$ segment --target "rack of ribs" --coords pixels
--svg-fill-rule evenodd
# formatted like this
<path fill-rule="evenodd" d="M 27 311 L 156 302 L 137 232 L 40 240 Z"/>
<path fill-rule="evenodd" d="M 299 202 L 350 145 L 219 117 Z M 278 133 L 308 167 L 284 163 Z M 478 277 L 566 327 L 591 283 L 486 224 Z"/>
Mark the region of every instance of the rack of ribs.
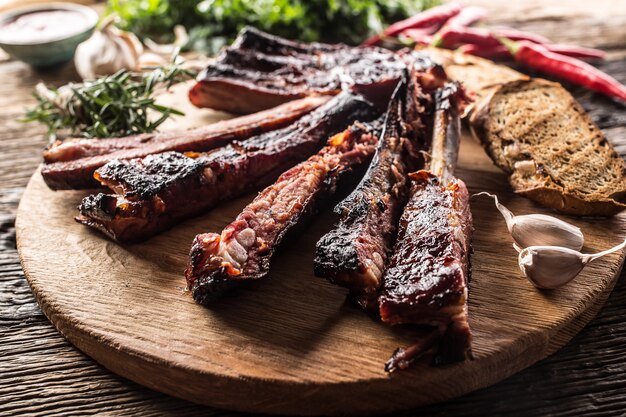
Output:
<path fill-rule="evenodd" d="M 45 164 L 42 169 L 42 176 L 49 187 L 56 190 L 67 189 L 96 188 L 99 184 L 94 178 L 94 172 L 109 162 L 118 159 L 132 159 L 169 151 L 186 152 L 203 152 L 223 146 L 235 140 L 244 140 L 253 136 L 284 127 L 328 101 L 330 97 L 309 97 L 283 104 L 275 108 L 193 129 L 158 133 L 149 133 L 119 138 L 99 139 L 75 139 L 53 144 L 44 153 Z"/>
<path fill-rule="evenodd" d="M 233 44 L 221 52 L 219 56 L 200 73 L 195 84 L 189 92 L 189 99 L 195 106 L 212 108 L 240 114 L 255 112 L 294 99 L 312 95 L 334 95 L 343 90 L 352 89 L 384 109 L 404 69 L 404 63 L 393 52 L 379 48 L 363 48 L 317 43 L 306 44 L 286 40 L 252 28 L 246 28 L 241 31 Z"/>
<path fill-rule="evenodd" d="M 112 238 L 122 242 L 143 240 L 170 227 L 184 219 L 203 213 L 218 203 L 252 191 L 274 180 L 282 172 L 319 150 L 326 138 L 357 120 L 370 121 L 378 115 L 371 103 L 358 95 L 347 92 L 337 96 L 288 127 L 270 132 L 242 141 L 236 141 L 225 147 L 206 153 L 186 153 L 170 152 L 148 156 L 142 159 L 114 160 L 96 171 L 95 176 L 102 185 L 111 189 L 115 194 L 97 194 L 86 197 L 79 207 L 80 213 L 76 220 L 103 232 Z"/>
<path fill-rule="evenodd" d="M 418 168 L 422 159 L 419 151 L 424 149 L 427 135 L 426 130 L 432 110 L 432 91 L 445 83 L 445 74 L 433 67 L 426 69 L 414 65 L 409 67 L 408 83 L 401 82 L 394 93 L 387 112 L 385 124 L 374 158 L 361 182 L 348 197 L 335 207 L 335 211 L 340 217 L 338 225 L 317 242 L 314 264 L 314 273 L 350 290 L 350 298 L 363 308 L 373 312 L 378 309 L 377 296 L 381 284 L 383 271 L 394 242 L 399 218 L 408 196 L 407 173 Z"/>
<path fill-rule="evenodd" d="M 382 321 L 391 324 L 412 324 L 434 326 L 429 337 L 406 349 L 398 348 L 384 368 L 388 371 L 406 368 L 421 355 L 436 346 L 436 353 L 432 363 L 438 365 L 471 358 L 471 334 L 468 322 L 467 302 L 469 273 L 469 256 L 471 249 L 472 221 L 467 188 L 462 181 L 454 177 L 460 137 L 459 107 L 463 105 L 465 98 L 460 87 L 455 84 L 449 84 L 436 92 L 433 137 L 430 154 L 429 170 L 423 170 L 410 174 L 411 185 L 409 200 L 400 219 L 398 237 L 384 274 L 379 303 L 379 309 Z"/>
<path fill-rule="evenodd" d="M 189 265 L 185 273 L 188 287 L 197 302 L 206 305 L 227 291 L 246 282 L 262 278 L 268 274 L 271 259 L 285 237 L 295 229 L 303 226 L 323 201 L 334 193 L 338 180 L 348 172 L 370 160 L 374 152 L 377 137 L 370 127 L 356 122 L 351 127 L 329 139 L 328 144 L 312 157 L 283 173 L 276 182 L 265 189 L 219 234 L 207 233 L 197 235 L 192 244 Z"/>

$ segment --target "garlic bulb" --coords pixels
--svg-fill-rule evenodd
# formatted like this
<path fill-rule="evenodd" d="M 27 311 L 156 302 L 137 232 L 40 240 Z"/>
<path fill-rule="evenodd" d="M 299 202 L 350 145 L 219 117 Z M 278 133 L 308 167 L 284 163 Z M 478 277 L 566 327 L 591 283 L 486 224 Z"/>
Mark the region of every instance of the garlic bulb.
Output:
<path fill-rule="evenodd" d="M 551 246 L 532 246 L 522 249 L 514 245 L 519 254 L 518 259 L 518 263 L 522 272 L 530 282 L 538 288 L 547 289 L 554 289 L 563 286 L 575 278 L 588 263 L 608 254 L 618 251 L 626 247 L 626 241 L 610 249 L 594 254 L 583 254 L 578 251 L 565 247 Z"/>
<path fill-rule="evenodd" d="M 87 41 L 80 44 L 77 49 L 74 60 L 75 66 L 79 75 L 85 80 L 90 79 L 94 79 L 98 76 L 109 75 L 123 69 L 134 71 L 139 68 L 138 60 L 143 52 L 143 48 L 141 43 L 134 34 L 120 30 L 113 26 L 114 16 L 109 16 Z"/>
<path fill-rule="evenodd" d="M 583 248 L 584 240 L 584 236 L 579 228 L 555 217 L 541 214 L 535 214 L 515 216 L 514 214 L 499 202 L 497 196 L 486 192 L 479 192 L 473 196 L 486 195 L 494 199 L 497 208 L 501 213 L 505 220 L 509 232 L 519 247 L 524 248 L 531 246 L 557 246 L 572 249 L 577 251 Z"/>

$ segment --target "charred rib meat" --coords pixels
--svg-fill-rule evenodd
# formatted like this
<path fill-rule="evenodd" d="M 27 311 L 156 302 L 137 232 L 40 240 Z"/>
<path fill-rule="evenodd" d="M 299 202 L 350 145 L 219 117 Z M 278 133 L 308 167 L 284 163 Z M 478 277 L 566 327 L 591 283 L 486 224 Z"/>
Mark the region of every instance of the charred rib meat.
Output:
<path fill-rule="evenodd" d="M 472 225 L 467 188 L 461 180 L 454 179 L 443 185 L 436 176 L 426 171 L 411 174 L 411 197 L 401 218 L 398 241 L 383 280 L 384 286 L 380 300 L 380 311 L 382 320 L 391 324 L 411 323 L 435 326 L 440 337 L 432 342 L 440 342 L 435 363 L 441 364 L 462 360 L 471 355 L 471 335 L 467 319 L 467 282 L 469 274 L 468 258 L 470 251 Z M 403 349 L 396 352 L 388 364 L 388 370 L 406 367 L 424 351 L 408 356 Z M 425 346 L 426 350 L 432 346 Z"/>
<path fill-rule="evenodd" d="M 185 219 L 203 213 L 220 202 L 247 193 L 278 179 L 263 191 L 220 233 L 201 233 L 194 238 L 185 277 L 196 302 L 206 305 L 233 287 L 267 276 L 273 255 L 288 235 L 305 224 L 324 199 L 332 195 L 345 174 L 374 158 L 362 182 L 335 210 L 341 216 L 338 226 L 319 241 L 316 248 L 315 273 L 349 289 L 352 296 L 363 308 L 377 312 L 384 323 L 431 326 L 431 334 L 406 349 L 398 348 L 384 367 L 388 371 L 406 368 L 428 350 L 435 350 L 434 364 L 444 364 L 472 357 L 467 305 L 472 223 L 467 187 L 453 175 L 459 147 L 459 115 L 467 98 L 458 84 L 445 84 L 445 73 L 426 56 L 416 52 L 292 42 L 247 27 L 201 74 L 188 95 L 193 104 L 243 114 L 281 105 L 272 110 L 194 130 L 182 132 L 140 135 L 103 141 L 71 141 L 53 146 L 45 153 L 44 179 L 52 189 L 84 188 L 100 184 L 113 192 L 85 197 L 76 220 L 122 242 L 143 240 Z M 431 141 L 427 168 L 414 172 L 421 167 L 428 137 Z M 387 107 L 384 122 L 376 118 Z"/>
<path fill-rule="evenodd" d="M 328 97 L 309 97 L 290 102 L 269 110 L 188 130 L 145 134 L 113 139 L 72 140 L 54 145 L 44 153 L 44 159 L 49 163 L 42 168 L 42 175 L 49 187 L 56 190 L 67 189 L 94 188 L 99 184 L 93 177 L 94 171 L 112 160 L 140 158 L 153 154 L 171 151 L 185 152 L 189 151 L 202 152 L 226 145 L 234 140 L 243 140 L 255 135 L 283 127 L 328 101 Z"/>
<path fill-rule="evenodd" d="M 459 123 L 457 100 L 463 100 L 456 85 L 450 84 L 437 92 L 433 140 L 431 151 L 430 171 L 421 171 L 411 174 L 411 190 L 409 200 L 400 219 L 399 231 L 394 250 L 383 278 L 383 286 L 379 301 L 380 313 L 383 321 L 390 324 L 408 323 L 434 326 L 433 334 L 426 341 L 407 349 L 398 349 L 385 366 L 388 371 L 407 367 L 418 357 L 438 342 L 437 353 L 433 363 L 441 364 L 462 360 L 471 356 L 471 334 L 467 319 L 467 306 L 469 267 L 469 255 L 471 247 L 472 221 L 466 184 L 453 176 L 459 144 Z"/>
<path fill-rule="evenodd" d="M 280 245 L 283 239 L 294 227 L 302 225 L 316 209 L 320 201 L 334 193 L 338 177 L 368 160 L 374 152 L 376 138 L 366 127 L 358 123 L 345 131 L 334 136 L 320 152 L 282 174 L 275 183 L 263 190 L 221 234 L 207 233 L 196 236 L 191 249 L 189 266 L 186 272 L 187 284 L 197 302 L 207 304 L 233 286 L 263 277 L 268 273 L 271 258 Z"/>
<path fill-rule="evenodd" d="M 189 93 L 190 102 L 199 107 L 208 107 L 235 113 L 244 114 L 268 108 L 293 99 L 311 95 L 334 95 L 343 90 L 351 88 L 362 94 L 371 101 L 385 108 L 392 91 L 402 75 L 404 65 L 394 53 L 378 48 L 355 48 L 344 45 L 306 44 L 288 41 L 251 28 L 246 28 L 239 35 L 233 45 L 223 51 L 198 77 L 198 81 Z"/>
<path fill-rule="evenodd" d="M 360 96 L 349 93 L 342 93 L 289 127 L 257 136 L 241 142 L 237 141 L 219 150 L 203 154 L 170 152 L 127 161 L 114 160 L 98 170 L 95 175 L 100 182 L 114 191 L 113 195 L 100 194 L 89 196 L 83 200 L 77 221 L 100 230 L 118 241 L 139 241 L 168 228 L 183 219 L 197 215 L 209 209 L 217 203 L 251 191 L 274 180 L 281 172 L 317 151 L 329 135 L 342 129 L 347 125 L 357 120 L 371 120 L 376 114 L 371 104 Z"/>
<path fill-rule="evenodd" d="M 366 309 L 377 309 L 377 296 L 388 255 L 393 245 L 399 218 L 408 195 L 407 174 L 418 167 L 421 160 L 419 153 L 425 146 L 426 131 L 431 104 L 431 88 L 443 85 L 445 78 L 432 72 L 433 67 L 427 68 L 413 64 L 410 68 L 408 84 L 400 83 L 391 101 L 386 117 L 385 127 L 372 162 L 362 181 L 350 195 L 334 209 L 341 218 L 337 227 L 321 238 L 317 245 L 314 263 L 315 274 L 349 289 L 353 300 Z"/>
<path fill-rule="evenodd" d="M 366 304 L 371 297 L 375 295 L 380 283 L 387 253 L 390 249 L 391 241 L 395 231 L 395 224 L 401 212 L 401 205 L 407 191 L 405 184 L 406 166 L 404 162 L 403 139 L 401 132 L 401 110 L 405 88 L 403 82 L 394 94 L 387 113 L 384 128 L 373 160 L 363 179 L 354 191 L 335 208 L 335 212 L 340 215 L 340 221 L 337 227 L 322 237 L 317 243 L 314 264 L 314 269 L 317 276 L 328 278 L 333 283 L 347 287 L 358 300 Z"/>

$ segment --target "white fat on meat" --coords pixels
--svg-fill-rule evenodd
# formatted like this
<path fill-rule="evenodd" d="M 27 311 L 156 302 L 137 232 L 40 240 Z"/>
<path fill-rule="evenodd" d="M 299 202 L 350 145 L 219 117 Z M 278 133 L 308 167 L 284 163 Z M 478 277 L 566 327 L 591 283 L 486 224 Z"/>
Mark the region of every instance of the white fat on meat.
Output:
<path fill-rule="evenodd" d="M 222 257 L 225 261 L 230 263 L 234 267 L 240 269 L 247 260 L 248 256 L 248 249 L 254 244 L 256 237 L 254 230 L 250 228 L 246 228 L 235 234 L 229 239 L 225 237 L 226 231 L 223 232 L 218 248 L 218 255 Z"/>

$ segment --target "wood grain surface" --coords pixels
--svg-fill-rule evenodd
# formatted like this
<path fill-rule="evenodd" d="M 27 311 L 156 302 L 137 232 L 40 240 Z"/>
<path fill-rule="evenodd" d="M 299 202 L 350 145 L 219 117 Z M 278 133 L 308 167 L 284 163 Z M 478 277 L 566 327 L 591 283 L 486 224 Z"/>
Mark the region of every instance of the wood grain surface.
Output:
<path fill-rule="evenodd" d="M 0 65 L 5 82 L 0 83 L 0 127 L 0 144 L 2 152 L 0 163 L 0 390 L 0 413 L 37 415 L 106 413 L 116 415 L 229 415 L 234 414 L 198 406 L 151 391 L 111 374 L 77 351 L 58 334 L 38 309 L 22 276 L 14 247 L 13 214 L 27 180 L 38 163 L 44 139 L 40 128 L 21 125 L 16 121 L 25 105 L 33 103 L 29 93 L 38 78 L 62 83 L 74 77 L 69 69 L 50 74 L 35 74 L 21 64 L 9 61 Z M 571 343 L 550 358 L 495 386 L 447 403 L 415 410 L 406 414 L 433 415 L 623 415 L 626 409 L 626 326 L 623 320 L 623 312 L 626 305 L 626 285 L 621 278 L 605 309 Z M 612 49 L 610 61 L 602 66 L 606 70 L 626 82 L 624 54 L 625 17 L 617 1 L 573 4 L 554 1 L 511 4 L 488 3 L 498 23 L 506 22 L 550 36 L 559 41 L 569 41 Z M 576 95 L 622 154 L 626 146 L 624 106 L 577 89 Z"/>
<path fill-rule="evenodd" d="M 475 360 L 435 369 L 425 361 L 409 371 L 386 374 L 382 366 L 397 346 L 407 346 L 422 334 L 404 328 L 384 326 L 345 302 L 346 291 L 312 275 L 312 263 L 316 241 L 333 226 L 334 217 L 329 206 L 289 248 L 273 258 L 269 276 L 234 297 L 227 298 L 208 309 L 194 303 L 186 289 L 182 273 L 186 265 L 190 243 L 197 232 L 219 232 L 233 220 L 252 196 L 222 205 L 204 216 L 189 221 L 142 244 L 120 246 L 74 221 L 72 217 L 85 192 L 55 192 L 48 189 L 37 171 L 27 187 L 19 207 L 16 224 L 18 249 L 24 271 L 43 312 L 67 339 L 111 371 L 157 390 L 203 404 L 244 411 L 287 414 L 328 415 L 393 411 L 448 399 L 497 382 L 541 359 L 562 346 L 596 313 L 610 292 L 621 269 L 624 253 L 616 253 L 588 266 L 576 280 L 556 291 L 539 291 L 521 277 L 511 239 L 502 218 L 490 199 L 475 199 L 471 204 L 475 225 L 469 307 Z M 495 168 L 479 144 L 466 136 L 462 144 L 458 173 L 472 193 L 490 191 L 515 213 L 549 212 L 508 191 L 505 174 Z M 593 253 L 610 248 L 626 239 L 626 214 L 606 219 L 567 219 L 585 231 L 585 252 Z"/>

